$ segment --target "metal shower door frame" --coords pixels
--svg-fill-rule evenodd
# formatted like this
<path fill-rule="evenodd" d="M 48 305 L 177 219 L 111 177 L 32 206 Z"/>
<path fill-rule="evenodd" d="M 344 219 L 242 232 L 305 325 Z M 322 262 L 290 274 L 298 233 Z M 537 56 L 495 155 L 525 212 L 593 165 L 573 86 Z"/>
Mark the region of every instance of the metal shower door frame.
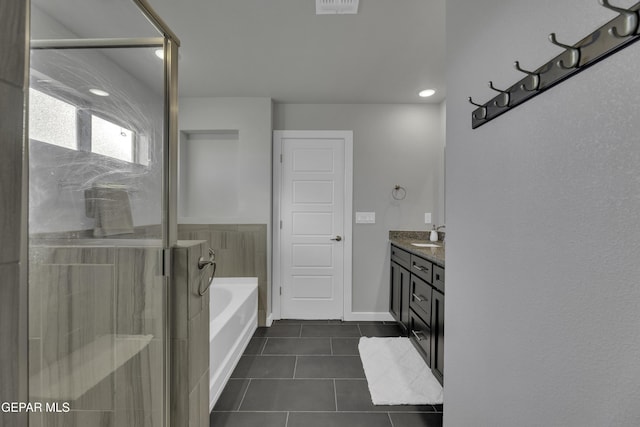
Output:
<path fill-rule="evenodd" d="M 177 180 L 178 158 L 178 55 L 180 41 L 169 27 L 149 5 L 146 0 L 132 0 L 154 27 L 164 36 L 162 37 L 127 38 L 30 40 L 30 49 L 62 49 L 153 48 L 162 48 L 164 52 L 164 105 L 163 158 L 162 207 L 161 225 L 162 229 L 162 267 L 164 284 L 162 298 L 163 302 L 164 322 L 163 326 L 164 356 L 163 370 L 165 379 L 163 393 L 164 409 L 163 413 L 164 427 L 170 427 L 171 353 L 170 321 L 171 316 L 168 298 L 171 276 L 172 248 L 177 244 Z"/>

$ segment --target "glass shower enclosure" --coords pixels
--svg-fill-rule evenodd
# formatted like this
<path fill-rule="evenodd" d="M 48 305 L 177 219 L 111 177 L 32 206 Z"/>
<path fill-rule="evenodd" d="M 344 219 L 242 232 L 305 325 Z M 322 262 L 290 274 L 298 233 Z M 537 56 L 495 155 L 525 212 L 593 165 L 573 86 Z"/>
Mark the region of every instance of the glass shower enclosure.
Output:
<path fill-rule="evenodd" d="M 178 39 L 143 0 L 84 0 L 31 0 L 31 50 L 28 118 L 29 128 L 29 398 L 43 409 L 30 414 L 30 426 L 91 427 L 156 427 L 168 425 L 169 348 L 168 323 L 169 250 L 176 242 L 175 207 L 177 84 Z"/>

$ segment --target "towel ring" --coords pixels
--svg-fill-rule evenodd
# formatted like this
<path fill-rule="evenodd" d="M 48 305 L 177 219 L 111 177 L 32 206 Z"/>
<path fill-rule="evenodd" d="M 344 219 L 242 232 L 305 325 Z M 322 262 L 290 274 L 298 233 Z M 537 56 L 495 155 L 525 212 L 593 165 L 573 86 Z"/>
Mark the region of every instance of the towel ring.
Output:
<path fill-rule="evenodd" d="M 406 195 L 406 189 L 403 187 L 399 185 L 395 185 L 394 189 L 392 191 L 392 197 L 396 200 L 401 200 L 405 199 Z"/>
<path fill-rule="evenodd" d="M 202 279 L 202 274 L 207 267 L 212 267 L 211 275 L 210 275 L 205 288 L 202 290 L 202 280 L 199 281 L 198 292 L 199 296 L 204 296 L 210 287 L 214 278 L 217 266 L 215 262 L 215 253 L 213 249 L 209 248 L 208 252 L 209 254 L 209 258 L 208 260 L 201 256 L 198 261 L 198 268 L 203 271 L 201 273 L 201 277 Z"/>

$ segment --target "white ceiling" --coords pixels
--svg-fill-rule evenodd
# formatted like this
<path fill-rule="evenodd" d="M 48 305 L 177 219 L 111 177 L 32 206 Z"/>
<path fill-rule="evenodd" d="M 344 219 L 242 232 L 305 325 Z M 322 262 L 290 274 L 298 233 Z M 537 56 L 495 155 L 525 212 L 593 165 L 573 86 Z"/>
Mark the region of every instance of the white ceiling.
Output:
<path fill-rule="evenodd" d="M 437 103 L 445 97 L 445 0 L 361 0 L 358 15 L 315 15 L 315 0 L 149 0 L 151 5 L 181 39 L 180 96 L 264 96 L 283 102 L 327 103 L 404 103 L 423 102 L 416 95 L 421 88 L 435 88 L 439 92 L 428 101 Z"/>
<path fill-rule="evenodd" d="M 445 98 L 445 0 L 361 0 L 358 15 L 315 15 L 315 0 L 147 0 L 181 40 L 179 71 L 179 96 L 271 97 L 277 102 L 306 103 L 406 103 L 439 102 Z M 135 31 L 123 34 L 132 19 L 127 13 L 108 11 L 114 4 L 126 1 L 84 0 L 49 0 L 37 2 L 46 6 L 46 12 L 83 37 L 114 37 L 113 33 L 129 36 L 137 35 Z M 418 90 L 432 87 L 438 91 L 432 98 L 422 99 L 417 96 Z M 88 10 L 96 10 L 95 18 L 89 18 Z M 147 35 L 146 29 L 139 35 Z"/>

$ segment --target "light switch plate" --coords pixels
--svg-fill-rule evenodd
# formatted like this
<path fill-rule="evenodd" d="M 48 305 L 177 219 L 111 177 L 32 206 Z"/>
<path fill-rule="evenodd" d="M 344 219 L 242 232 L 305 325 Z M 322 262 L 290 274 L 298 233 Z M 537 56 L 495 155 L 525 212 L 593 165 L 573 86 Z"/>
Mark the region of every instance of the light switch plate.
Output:
<path fill-rule="evenodd" d="M 356 212 L 355 222 L 359 224 L 374 224 L 375 222 L 375 212 Z"/>
<path fill-rule="evenodd" d="M 425 224 L 430 224 L 432 221 L 431 217 L 431 213 L 425 213 L 424 216 L 424 220 Z"/>

